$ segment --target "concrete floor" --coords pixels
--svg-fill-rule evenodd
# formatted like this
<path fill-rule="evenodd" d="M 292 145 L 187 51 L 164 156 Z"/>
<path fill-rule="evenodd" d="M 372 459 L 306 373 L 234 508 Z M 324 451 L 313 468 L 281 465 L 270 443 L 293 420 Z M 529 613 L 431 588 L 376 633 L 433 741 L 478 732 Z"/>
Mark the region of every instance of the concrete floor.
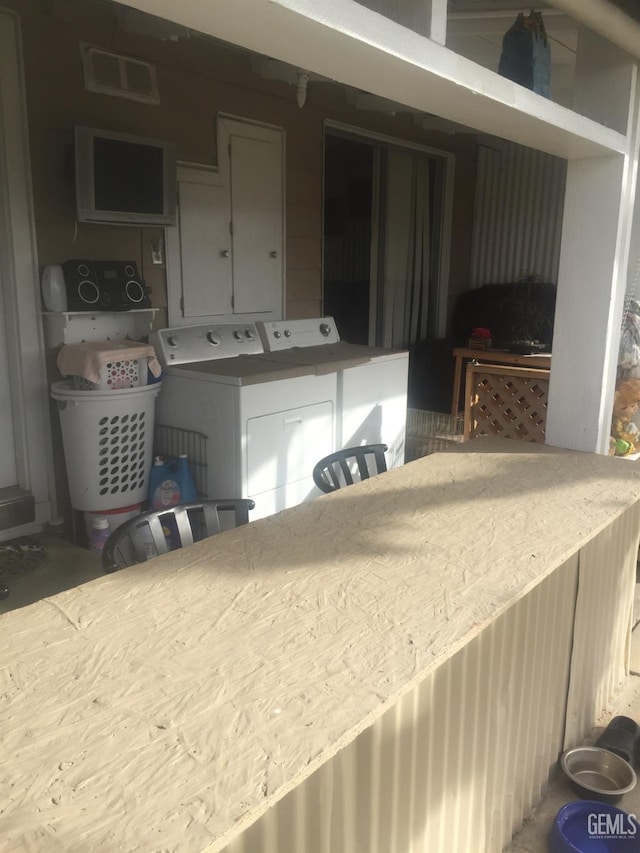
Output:
<path fill-rule="evenodd" d="M 549 849 L 547 840 L 550 828 L 559 809 L 565 804 L 579 799 L 560 770 L 557 776 L 542 802 L 513 839 L 510 845 L 504 848 L 504 853 L 548 853 Z M 585 744 L 594 742 L 602 731 L 614 716 L 624 715 L 640 723 L 640 584 L 636 584 L 636 589 L 634 613 L 634 628 L 632 635 L 629 679 L 610 711 L 603 715 L 598 726 L 594 727 L 589 738 L 585 740 Z M 640 818 L 640 783 L 635 789 L 623 797 L 615 806 Z M 640 776 L 640 770 L 636 769 Z"/>
<path fill-rule="evenodd" d="M 12 560 L 10 555 L 3 555 L 0 547 L 0 583 L 9 588 L 9 598 L 0 601 L 0 613 L 26 606 L 38 600 L 79 585 L 102 575 L 101 561 L 99 557 L 64 540 L 44 535 L 28 537 L 29 542 L 44 546 L 44 557 L 39 559 L 37 553 L 22 559 Z M 1 543 L 8 546 L 13 543 Z"/>
<path fill-rule="evenodd" d="M 86 550 L 54 537 L 43 535 L 31 538 L 33 542 L 44 545 L 46 553 L 42 559 L 35 559 L 26 566 L 3 564 L 0 559 L 0 582 L 10 588 L 10 596 L 0 602 L 0 613 L 26 606 L 35 601 L 89 581 L 103 575 L 100 559 Z M 560 772 L 559 772 L 543 801 L 502 853 L 548 853 L 547 839 L 550 827 L 557 812 L 566 803 L 578 799 Z M 634 628 L 631 646 L 630 678 L 611 709 L 604 715 L 585 742 L 593 742 L 612 718 L 620 713 L 640 722 L 640 582 L 636 587 L 634 614 Z M 618 803 L 619 807 L 640 817 L 640 784 Z"/>

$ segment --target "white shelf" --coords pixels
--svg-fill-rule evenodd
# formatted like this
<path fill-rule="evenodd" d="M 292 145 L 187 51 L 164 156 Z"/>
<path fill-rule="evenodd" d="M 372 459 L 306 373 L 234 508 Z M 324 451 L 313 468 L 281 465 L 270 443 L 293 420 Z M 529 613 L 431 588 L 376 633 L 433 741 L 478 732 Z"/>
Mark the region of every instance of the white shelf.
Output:
<path fill-rule="evenodd" d="M 148 336 L 151 331 L 154 317 L 158 308 L 144 308 L 125 311 L 97 312 L 82 311 L 70 312 L 43 312 L 46 339 L 48 347 L 55 347 L 61 344 L 100 341 L 139 340 Z"/>

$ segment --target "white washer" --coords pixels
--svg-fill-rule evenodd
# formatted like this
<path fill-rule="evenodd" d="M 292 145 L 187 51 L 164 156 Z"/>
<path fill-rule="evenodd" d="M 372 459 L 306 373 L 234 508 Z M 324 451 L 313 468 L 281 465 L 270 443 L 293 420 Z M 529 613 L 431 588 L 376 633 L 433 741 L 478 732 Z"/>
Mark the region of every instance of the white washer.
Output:
<path fill-rule="evenodd" d="M 358 345 L 341 341 L 333 317 L 323 317 L 303 320 L 260 322 L 256 324 L 266 353 L 287 363 L 314 363 L 317 371 L 331 370 L 336 372 L 337 382 L 336 447 L 341 448 L 373 443 L 384 443 L 388 445 L 387 464 L 389 468 L 404 464 L 407 408 L 408 351 Z"/>
<path fill-rule="evenodd" d="M 316 461 L 334 449 L 336 440 L 337 377 L 335 372 L 318 372 L 314 364 L 285 362 L 279 363 L 263 351 L 255 325 L 249 324 L 193 326 L 162 330 L 154 334 L 151 340 L 165 368 L 162 389 L 157 400 L 156 419 L 158 424 L 203 433 L 207 440 L 207 492 L 209 497 L 250 497 L 256 504 L 252 519 L 269 515 L 320 494 L 313 484 L 311 473 Z"/>

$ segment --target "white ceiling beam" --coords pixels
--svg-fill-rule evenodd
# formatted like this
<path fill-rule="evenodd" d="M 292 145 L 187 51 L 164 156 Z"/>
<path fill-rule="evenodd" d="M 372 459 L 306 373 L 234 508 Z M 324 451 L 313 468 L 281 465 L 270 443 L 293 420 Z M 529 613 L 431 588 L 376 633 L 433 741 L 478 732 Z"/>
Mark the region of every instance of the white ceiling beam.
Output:
<path fill-rule="evenodd" d="M 423 0 L 426 4 L 426 8 L 428 19 L 428 35 L 432 40 L 441 45 L 446 45 L 447 29 L 447 8 L 448 4 L 447 0 Z"/>
<path fill-rule="evenodd" d="M 462 133 L 468 134 L 470 131 L 469 127 L 451 122 L 438 116 L 419 114 L 414 117 L 414 123 L 425 130 L 441 132 L 450 135 Z"/>
<path fill-rule="evenodd" d="M 350 0 L 255 0 L 218 0 L 214 3 L 190 0 L 127 0 L 127 5 L 167 18 L 190 28 L 334 80 L 475 129 L 562 157 L 600 156 L 627 150 L 627 141 L 623 135 L 576 114 L 488 70 Z"/>
<path fill-rule="evenodd" d="M 309 83 L 333 83 L 333 81 L 323 76 L 309 73 L 304 69 L 294 67 L 279 60 L 259 56 L 255 55 L 252 59 L 251 65 L 254 72 L 264 79 L 270 79 L 288 83 L 296 86 L 298 82 L 298 75 L 303 71 L 307 74 Z"/>
<path fill-rule="evenodd" d="M 391 100 L 367 93 L 353 90 L 348 90 L 347 99 L 356 109 L 380 112 L 389 115 L 395 115 L 401 113 L 413 113 L 422 115 L 419 111 Z"/>

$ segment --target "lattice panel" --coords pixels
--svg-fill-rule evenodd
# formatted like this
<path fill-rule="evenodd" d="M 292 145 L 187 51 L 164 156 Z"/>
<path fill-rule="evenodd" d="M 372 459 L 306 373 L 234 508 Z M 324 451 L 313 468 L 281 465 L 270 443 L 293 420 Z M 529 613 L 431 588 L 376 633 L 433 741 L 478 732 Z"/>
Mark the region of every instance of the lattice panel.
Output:
<path fill-rule="evenodd" d="M 503 365 L 468 364 L 466 376 L 466 398 L 464 432 L 465 440 L 480 435 L 488 435 L 544 443 L 549 381 L 549 370 L 508 367 L 508 372 Z"/>

